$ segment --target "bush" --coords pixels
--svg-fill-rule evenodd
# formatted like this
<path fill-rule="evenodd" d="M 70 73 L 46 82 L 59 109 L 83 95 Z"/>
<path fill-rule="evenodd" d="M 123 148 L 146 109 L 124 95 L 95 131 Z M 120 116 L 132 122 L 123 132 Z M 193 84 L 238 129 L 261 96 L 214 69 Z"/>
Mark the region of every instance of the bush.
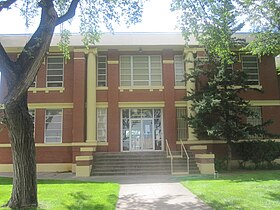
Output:
<path fill-rule="evenodd" d="M 250 161 L 255 164 L 255 168 L 264 168 L 264 164 L 267 168 L 271 168 L 273 165 L 273 161 L 279 157 L 280 155 L 280 142 L 276 142 L 271 140 L 267 141 L 253 140 L 255 141 L 246 141 L 238 143 L 235 144 L 235 149 L 239 156 L 242 161 L 241 163 L 241 167 L 245 167 L 245 164 Z"/>

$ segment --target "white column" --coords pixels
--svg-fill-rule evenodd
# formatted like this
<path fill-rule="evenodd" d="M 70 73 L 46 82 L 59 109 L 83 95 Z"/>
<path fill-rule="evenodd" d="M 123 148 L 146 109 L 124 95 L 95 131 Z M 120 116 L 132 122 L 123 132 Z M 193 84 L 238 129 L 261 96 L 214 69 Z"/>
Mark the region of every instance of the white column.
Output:
<path fill-rule="evenodd" d="M 185 70 L 188 75 L 192 70 L 193 72 L 194 66 L 194 59 L 193 52 L 186 49 L 184 53 L 185 53 Z M 195 134 L 194 135 L 194 130 L 189 125 L 188 127 L 188 139 L 189 141 L 198 140 Z M 191 110 L 192 102 L 193 101 L 188 101 L 187 104 L 187 111 L 188 117 L 193 116 L 195 115 L 194 111 Z M 190 90 L 195 90 L 195 82 L 190 80 L 188 80 L 186 85 L 187 87 L 187 92 L 192 91 Z"/>
<path fill-rule="evenodd" d="M 86 142 L 92 142 L 90 143 L 96 142 L 96 87 L 97 67 L 96 60 L 97 50 L 95 47 L 94 49 L 90 49 L 88 52 L 87 63 L 87 135 Z"/>

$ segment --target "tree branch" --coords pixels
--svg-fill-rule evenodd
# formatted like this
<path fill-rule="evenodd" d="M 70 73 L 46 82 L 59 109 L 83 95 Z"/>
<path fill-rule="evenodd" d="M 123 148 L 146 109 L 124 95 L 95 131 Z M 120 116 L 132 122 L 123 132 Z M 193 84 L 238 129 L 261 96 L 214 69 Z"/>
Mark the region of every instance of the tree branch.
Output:
<path fill-rule="evenodd" d="M 18 0 L 7 0 L 5 1 L 1 1 L 0 4 L 0 11 L 1 13 L 2 9 L 5 9 L 3 8 L 7 9 L 14 3 Z"/>
<path fill-rule="evenodd" d="M 14 67 L 14 62 L 11 61 L 6 52 L 0 41 L 0 70 L 4 77 L 6 78 L 7 82 L 13 81 L 16 80 L 16 75 L 13 69 Z"/>
<path fill-rule="evenodd" d="M 19 100 L 23 94 L 25 94 L 31 84 L 34 80 L 45 56 L 45 54 L 48 50 L 50 45 L 56 24 L 57 18 L 57 14 L 54 7 L 52 0 L 41 0 L 40 4 L 39 4 L 42 8 L 40 25 L 38 27 L 36 31 L 26 45 L 20 55 L 15 64 L 15 68 L 17 75 L 17 81 L 11 84 L 9 93 L 5 101 L 6 104 L 15 102 Z"/>
<path fill-rule="evenodd" d="M 70 5 L 68 11 L 63 15 L 57 19 L 56 25 L 58 25 L 70 19 L 75 16 L 76 9 L 78 4 L 80 0 L 73 0 Z"/>

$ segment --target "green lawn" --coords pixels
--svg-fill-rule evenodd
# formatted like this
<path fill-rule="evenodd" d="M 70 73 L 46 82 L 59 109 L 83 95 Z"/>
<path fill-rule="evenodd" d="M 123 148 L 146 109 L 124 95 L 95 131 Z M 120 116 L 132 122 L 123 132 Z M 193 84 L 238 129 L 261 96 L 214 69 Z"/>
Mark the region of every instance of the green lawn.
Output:
<path fill-rule="evenodd" d="M 234 210 L 238 209 L 251 210 L 271 209 L 275 210 L 280 209 L 280 170 L 275 171 L 269 171 L 243 172 L 227 174 L 220 174 L 219 179 L 213 179 L 213 176 L 206 176 L 187 178 L 182 183 L 195 194 L 215 209 L 230 209 Z"/>
<path fill-rule="evenodd" d="M 109 183 L 105 183 L 83 182 L 79 181 L 59 180 L 38 180 L 38 190 L 39 208 L 36 209 L 57 210 L 114 210 L 118 199 L 119 188 L 119 184 Z M 0 178 L 0 207 L 7 202 L 10 196 L 12 187 L 12 180 L 9 178 Z"/>

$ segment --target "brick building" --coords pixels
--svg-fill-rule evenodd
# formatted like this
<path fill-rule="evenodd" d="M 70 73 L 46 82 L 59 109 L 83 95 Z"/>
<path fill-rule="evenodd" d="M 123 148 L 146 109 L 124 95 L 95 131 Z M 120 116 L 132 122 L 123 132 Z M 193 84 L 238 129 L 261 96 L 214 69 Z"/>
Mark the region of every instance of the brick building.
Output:
<path fill-rule="evenodd" d="M 171 151 L 180 150 L 181 139 L 188 150 L 196 150 L 206 154 L 201 154 L 196 156 L 206 168 L 204 172 L 213 173 L 213 156 L 223 156 L 225 141 L 198 140 L 182 116 L 190 114 L 189 104 L 182 99 L 188 89 L 194 88 L 194 84 L 182 82 L 185 73 L 194 67 L 192 61 L 195 55 L 203 55 L 203 49 L 199 47 L 195 40 L 191 40 L 188 47 L 185 47 L 183 37 L 178 33 L 118 33 L 114 35 L 104 34 L 98 44 L 87 49 L 82 45 L 82 36 L 76 35 L 71 37 L 70 51 L 71 59 L 66 61 L 57 46 L 59 37 L 55 35 L 49 51 L 29 92 L 29 109 L 34 118 L 37 155 L 38 171 L 72 171 L 81 176 L 90 176 L 92 157 L 97 152 L 132 152 L 167 151 L 166 138 Z M 239 53 L 240 62 L 233 64 L 234 69 L 242 69 L 248 72 L 250 84 L 264 92 L 248 92 L 243 96 L 249 100 L 252 106 L 259 114 L 259 118 L 251 119 L 252 123 L 257 123 L 263 120 L 273 119 L 274 123 L 268 128 L 271 133 L 279 133 L 280 121 L 280 96 L 274 58 L 269 56 L 259 57 Z M 28 35 L 0 35 L 0 41 L 11 57 L 15 59 L 28 39 Z M 12 160 L 7 129 L 4 128 L 0 134 L 0 172 L 12 171 Z M 0 105 L 6 95 L 5 78 L 1 78 L 0 91 Z M 247 34 L 239 34 L 245 39 Z M 199 166 L 201 173 L 204 170 Z"/>

